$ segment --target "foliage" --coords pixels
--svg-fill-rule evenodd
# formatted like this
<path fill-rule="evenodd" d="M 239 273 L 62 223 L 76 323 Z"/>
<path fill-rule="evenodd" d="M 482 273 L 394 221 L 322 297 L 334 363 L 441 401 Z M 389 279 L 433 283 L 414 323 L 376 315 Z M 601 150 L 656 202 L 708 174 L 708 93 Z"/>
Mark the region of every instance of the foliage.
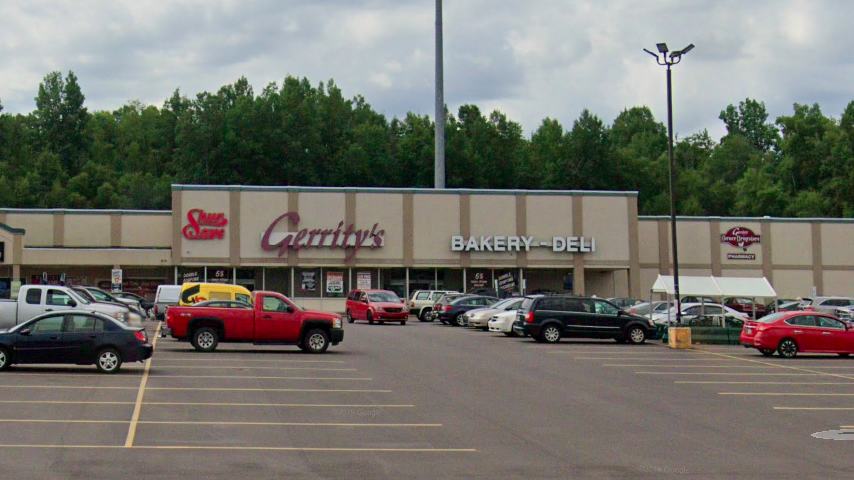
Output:
<path fill-rule="evenodd" d="M 212 93 L 203 91 L 190 99 L 177 90 L 159 107 L 131 102 L 113 111 L 88 112 L 76 75 L 51 72 L 38 87 L 35 110 L 27 115 L 4 113 L 0 103 L 0 205 L 10 207 L 133 208 L 169 209 L 171 183 L 407 187 L 432 187 L 433 175 L 433 121 L 428 117 L 412 113 L 388 120 L 360 96 L 347 99 L 333 81 L 313 85 L 305 78 L 288 77 L 255 93 L 245 77 Z M 764 104 L 750 98 L 720 111 L 727 133 L 718 143 L 705 131 L 679 139 L 674 147 L 678 213 L 694 215 L 729 215 L 854 216 L 854 102 L 850 103 L 839 120 L 825 116 L 818 105 L 794 105 L 793 113 L 770 122 Z M 446 145 L 448 187 L 475 188 L 638 190 L 641 214 L 669 213 L 669 168 L 666 130 L 647 107 L 625 108 L 610 125 L 585 109 L 568 130 L 557 120 L 547 117 L 528 138 L 519 124 L 497 110 L 487 114 L 471 104 L 447 114 Z"/>

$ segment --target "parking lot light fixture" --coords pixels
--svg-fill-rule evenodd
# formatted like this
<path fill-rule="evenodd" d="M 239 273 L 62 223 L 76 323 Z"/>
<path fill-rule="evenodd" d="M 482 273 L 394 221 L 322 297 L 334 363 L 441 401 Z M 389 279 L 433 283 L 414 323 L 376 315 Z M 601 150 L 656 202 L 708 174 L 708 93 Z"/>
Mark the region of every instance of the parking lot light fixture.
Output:
<path fill-rule="evenodd" d="M 655 57 L 658 65 L 666 66 L 666 82 L 668 129 L 669 186 L 670 192 L 670 214 L 674 290 L 676 309 L 676 324 L 681 327 L 681 307 L 679 283 L 678 256 L 678 249 L 675 204 L 675 165 L 673 149 L 672 89 L 671 84 L 671 67 L 681 62 L 682 57 L 694 48 L 694 44 L 690 44 L 681 50 L 672 51 L 668 57 L 669 48 L 664 42 L 656 44 L 659 55 L 647 49 L 642 49 L 647 53 Z"/>

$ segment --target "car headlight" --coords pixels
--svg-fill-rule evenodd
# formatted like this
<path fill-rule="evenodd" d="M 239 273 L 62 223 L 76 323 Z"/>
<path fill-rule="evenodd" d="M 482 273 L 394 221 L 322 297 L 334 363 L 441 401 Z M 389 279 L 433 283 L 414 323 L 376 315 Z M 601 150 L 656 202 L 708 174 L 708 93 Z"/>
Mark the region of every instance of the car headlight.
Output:
<path fill-rule="evenodd" d="M 342 328 L 343 322 L 342 324 L 342 320 L 340 317 L 333 319 L 333 328 L 339 329 Z"/>
<path fill-rule="evenodd" d="M 127 319 L 127 312 L 121 311 L 116 311 L 113 315 L 113 317 L 117 319 L 117 320 L 124 321 Z"/>

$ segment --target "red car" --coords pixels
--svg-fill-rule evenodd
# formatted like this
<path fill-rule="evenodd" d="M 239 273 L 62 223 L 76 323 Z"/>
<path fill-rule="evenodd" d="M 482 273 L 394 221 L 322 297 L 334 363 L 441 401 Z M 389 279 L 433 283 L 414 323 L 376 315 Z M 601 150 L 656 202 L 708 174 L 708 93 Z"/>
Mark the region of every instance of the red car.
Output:
<path fill-rule="evenodd" d="M 395 322 L 405 325 L 409 316 L 409 312 L 403 300 L 399 298 L 395 292 L 384 290 L 353 290 L 348 294 L 346 302 L 346 315 L 350 323 L 359 320 L 367 320 L 371 325 L 375 322 L 384 323 L 388 321 Z"/>
<path fill-rule="evenodd" d="M 736 297 L 734 298 L 726 298 L 724 304 L 728 307 L 745 314 L 752 318 L 754 309 L 755 307 L 755 317 L 759 318 L 767 314 L 767 306 L 761 303 L 757 303 L 750 299 L 746 298 L 740 298 Z"/>
<path fill-rule="evenodd" d="M 317 311 L 303 310 L 286 297 L 276 292 L 257 291 L 252 294 L 252 304 L 227 301 L 210 301 L 204 305 L 169 307 L 166 312 L 166 333 L 179 340 L 189 340 L 196 350 L 208 352 L 214 351 L 220 342 L 242 342 L 258 344 L 293 344 L 310 353 L 324 353 L 330 345 L 336 345 L 343 340 L 342 320 L 338 314 Z"/>
<path fill-rule="evenodd" d="M 770 314 L 758 320 L 745 322 L 740 337 L 740 343 L 745 347 L 758 349 L 765 356 L 771 356 L 776 351 L 784 358 L 793 358 L 800 352 L 823 353 L 834 353 L 844 357 L 854 353 L 854 324 L 846 323 L 830 315 L 808 311 L 788 311 Z"/>

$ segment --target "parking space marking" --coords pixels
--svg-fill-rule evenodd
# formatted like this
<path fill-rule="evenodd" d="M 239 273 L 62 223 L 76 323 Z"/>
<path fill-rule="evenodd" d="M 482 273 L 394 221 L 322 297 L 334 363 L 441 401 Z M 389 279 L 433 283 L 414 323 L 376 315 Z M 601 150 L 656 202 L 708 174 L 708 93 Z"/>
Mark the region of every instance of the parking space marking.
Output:
<path fill-rule="evenodd" d="M 32 419 L 24 418 L 22 419 L 0 419 L 0 423 L 59 423 L 82 424 L 127 424 L 131 422 L 128 420 L 106 420 L 64 419 Z"/>
<path fill-rule="evenodd" d="M 827 397 L 849 397 L 854 396 L 854 393 L 839 393 L 835 392 L 827 393 L 820 392 L 816 393 L 812 392 L 718 392 L 719 395 L 730 396 L 776 396 L 780 397 L 785 396 L 795 396 L 799 397 L 808 396 L 818 397 L 822 396 Z"/>
<path fill-rule="evenodd" d="M 822 371 L 811 368 L 805 368 L 797 366 L 774 363 L 747 358 L 736 357 L 732 355 L 715 352 L 693 349 L 692 351 L 724 358 L 737 359 L 750 363 L 778 368 L 788 369 L 803 372 L 842 378 L 848 380 L 854 380 L 854 376 Z M 849 367 L 818 367 L 823 369 L 834 368 L 854 368 L 854 366 Z"/>
<path fill-rule="evenodd" d="M 150 450 L 189 450 L 244 451 L 283 451 L 306 452 L 347 452 L 370 453 L 477 453 L 478 449 L 468 448 L 379 448 L 361 447 L 357 448 L 339 447 L 300 447 L 226 446 L 184 445 L 172 446 L 141 445 L 134 445 L 131 449 Z M 0 448 L 39 449 L 117 449 L 126 447 L 116 445 L 91 445 L 51 444 L 0 444 Z"/>
<path fill-rule="evenodd" d="M 691 362 L 719 362 L 724 360 L 716 359 L 686 358 L 678 356 L 662 356 L 654 357 L 646 356 L 642 357 L 633 357 L 629 358 L 625 357 L 574 357 L 575 360 L 600 360 L 604 361 L 606 360 L 629 361 L 668 361 Z"/>
<path fill-rule="evenodd" d="M 310 363 L 329 364 L 343 364 L 348 362 L 337 360 L 283 360 L 273 359 L 265 360 L 240 358 L 242 357 L 228 358 L 202 359 L 196 358 L 189 358 L 178 356 L 158 356 L 158 360 L 173 361 L 195 362 L 206 363 L 213 363 L 236 362 L 234 361 L 253 363 L 268 363 L 272 364 L 285 363 L 293 363 L 306 364 Z"/>
<path fill-rule="evenodd" d="M 394 428 L 438 428 L 444 426 L 440 424 L 387 423 L 360 423 L 304 422 L 251 422 L 229 421 L 140 421 L 139 424 L 168 425 L 208 425 L 231 426 L 300 426 L 323 427 L 339 427 Z"/>
<path fill-rule="evenodd" d="M 679 384 L 729 384 L 736 385 L 740 384 L 751 385 L 854 385 L 854 382 L 798 382 L 776 381 L 685 381 L 675 380 L 674 383 Z"/>
<path fill-rule="evenodd" d="M 331 389 L 309 388 L 241 388 L 219 387 L 148 387 L 147 390 L 174 391 L 218 391 L 257 392 L 315 392 L 322 393 L 326 392 L 331 393 L 391 393 L 393 390 L 381 389 Z"/>
<path fill-rule="evenodd" d="M 633 373 L 644 375 L 679 375 L 710 376 L 824 376 L 820 373 L 800 373 L 766 372 L 665 372 L 643 371 L 637 371 Z"/>
<path fill-rule="evenodd" d="M 309 404 L 287 403 L 244 403 L 214 402 L 146 402 L 145 406 L 215 406 L 238 407 L 306 407 L 329 408 L 414 408 L 416 405 L 408 404 Z"/>
<path fill-rule="evenodd" d="M 315 380 L 352 381 L 372 381 L 373 379 L 369 377 L 304 377 L 282 376 L 253 376 L 231 375 L 160 375 L 155 373 L 149 376 L 152 378 L 158 379 L 167 378 L 196 378 L 219 379 L 268 379 L 272 380 L 276 379 L 283 380 Z"/>
<path fill-rule="evenodd" d="M 759 367 L 751 365 L 741 365 L 733 364 L 723 365 L 719 364 L 711 365 L 684 365 L 662 364 L 604 364 L 605 367 L 634 367 L 639 368 L 644 367 L 667 368 L 751 368 L 755 369 L 762 368 L 769 368 L 767 367 Z"/>
<path fill-rule="evenodd" d="M 184 369 L 215 369 L 219 370 L 234 369 L 249 369 L 253 370 L 260 369 L 287 370 L 305 370 L 328 371 L 356 371 L 356 368 L 336 368 L 314 367 L 288 367 L 266 366 L 214 366 L 210 365 L 194 366 L 167 364 L 158 364 L 157 368 Z"/>
<path fill-rule="evenodd" d="M 46 372 L 40 373 L 15 371 L 13 372 L 4 372 L 3 377 L 26 376 L 51 377 L 57 376 L 62 378 L 69 377 L 79 377 L 102 378 L 106 378 L 98 372 L 86 373 L 76 373 Z M 120 373 L 111 377 L 115 379 L 124 378 L 136 378 L 140 376 L 139 374 L 122 374 Z"/>
<path fill-rule="evenodd" d="M 77 401 L 55 400 L 0 400 L 0 403 L 5 404 L 90 404 L 94 405 L 98 404 L 107 405 L 133 405 L 135 402 L 125 401 Z"/>
<path fill-rule="evenodd" d="M 854 411 L 854 407 L 802 407 L 780 406 L 774 406 L 773 409 L 775 410 L 798 411 Z"/>
<path fill-rule="evenodd" d="M 148 380 L 153 354 L 146 361 L 142 377 L 140 383 L 136 400 L 124 446 L 126 447 L 132 447 L 134 441 L 140 414 L 147 381 Z M 156 352 L 156 346 L 162 324 L 158 323 L 154 333 L 154 338 L 152 342 L 152 348 Z"/>
<path fill-rule="evenodd" d="M 19 388 L 42 389 L 81 389 L 88 390 L 92 389 L 97 390 L 137 390 L 138 386 L 97 386 L 75 385 L 9 385 L 0 384 L 0 388 L 9 388 L 14 389 Z"/>

